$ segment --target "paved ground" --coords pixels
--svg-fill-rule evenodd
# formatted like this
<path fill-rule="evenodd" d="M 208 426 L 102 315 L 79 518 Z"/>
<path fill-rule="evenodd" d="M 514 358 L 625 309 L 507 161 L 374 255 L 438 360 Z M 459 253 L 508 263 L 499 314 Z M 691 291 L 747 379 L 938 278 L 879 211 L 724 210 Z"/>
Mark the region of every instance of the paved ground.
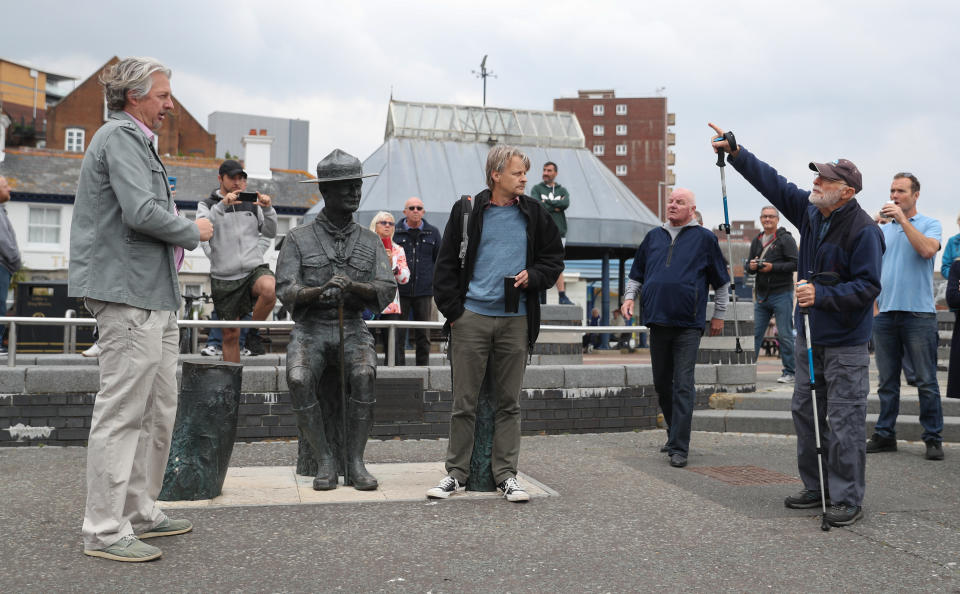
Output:
<path fill-rule="evenodd" d="M 557 496 L 540 496 L 524 506 L 489 497 L 463 497 L 437 503 L 413 497 L 308 505 L 254 505 L 176 509 L 176 514 L 195 521 L 193 533 L 150 541 L 164 549 L 163 559 L 147 564 L 123 564 L 82 556 L 79 534 L 84 495 L 85 448 L 0 448 L 0 523 L 7 535 L 0 543 L 0 588 L 3 592 L 148 590 L 222 592 L 455 592 L 467 590 L 508 592 L 747 591 L 960 591 L 960 444 L 945 444 L 945 462 L 924 461 L 922 444 L 902 443 L 898 452 L 868 458 L 866 517 L 853 527 L 822 532 L 815 512 L 784 509 L 782 497 L 797 490 L 794 438 L 780 436 L 695 433 L 689 467 L 674 470 L 658 450 L 665 436 L 660 430 L 615 434 L 541 436 L 523 438 L 521 470 Z M 418 468 L 439 478 L 445 441 L 371 441 L 367 456 L 375 473 Z M 297 445 L 290 443 L 237 444 L 231 465 L 245 473 L 268 472 L 293 463 Z M 761 364 L 761 390 L 777 375 L 776 363 Z M 716 477 L 731 466 L 737 472 L 727 482 Z M 340 487 L 338 497 L 357 493 Z"/>

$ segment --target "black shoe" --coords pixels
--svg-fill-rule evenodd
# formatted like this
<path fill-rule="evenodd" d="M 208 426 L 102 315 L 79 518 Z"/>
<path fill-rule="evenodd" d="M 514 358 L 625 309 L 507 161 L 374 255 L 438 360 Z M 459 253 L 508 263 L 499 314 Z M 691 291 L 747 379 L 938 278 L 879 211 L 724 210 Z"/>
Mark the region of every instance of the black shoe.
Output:
<path fill-rule="evenodd" d="M 257 333 L 252 331 L 248 333 L 245 342 L 245 346 L 250 352 L 251 356 L 264 355 L 266 351 L 261 336 Z"/>
<path fill-rule="evenodd" d="M 826 514 L 826 520 L 831 526 L 838 527 L 851 525 L 861 518 L 863 514 L 861 506 L 842 504 L 838 504 L 831 507 Z"/>
<path fill-rule="evenodd" d="M 925 458 L 928 460 L 943 460 L 944 458 L 941 442 L 931 440 L 926 442 L 926 449 Z"/>
<path fill-rule="evenodd" d="M 681 454 L 672 454 L 670 457 L 670 464 L 672 467 L 681 468 L 687 466 L 687 457 Z"/>
<path fill-rule="evenodd" d="M 804 489 L 793 495 L 786 497 L 784 501 L 785 507 L 793 509 L 804 509 L 818 507 L 822 505 L 820 490 L 810 490 Z M 829 505 L 829 496 L 827 496 L 828 500 Z"/>
<path fill-rule="evenodd" d="M 897 443 L 895 438 L 882 436 L 876 433 L 874 433 L 867 442 L 866 447 L 866 452 L 869 453 L 890 452 L 897 451 Z"/>

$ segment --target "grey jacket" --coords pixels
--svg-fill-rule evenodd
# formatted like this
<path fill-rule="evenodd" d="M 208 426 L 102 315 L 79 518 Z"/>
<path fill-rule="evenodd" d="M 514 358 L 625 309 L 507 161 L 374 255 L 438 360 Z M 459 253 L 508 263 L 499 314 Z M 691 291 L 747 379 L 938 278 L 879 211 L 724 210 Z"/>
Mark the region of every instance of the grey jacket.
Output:
<path fill-rule="evenodd" d="M 174 245 L 193 250 L 199 243 L 199 231 L 193 222 L 176 214 L 167 179 L 167 173 L 153 146 L 131 117 L 124 112 L 111 112 L 109 119 L 94 135 L 82 161 L 71 226 L 68 296 L 88 297 L 147 309 L 173 311 L 178 309 L 181 300 L 177 279 Z"/>
<path fill-rule="evenodd" d="M 9 271 L 11 275 L 17 272 L 21 266 L 21 257 L 16 238 L 15 232 L 6 212 L 5 205 L 0 205 L 0 266 Z"/>
<path fill-rule="evenodd" d="M 211 263 L 211 277 L 223 280 L 236 280 L 244 278 L 255 268 L 263 263 L 264 250 L 261 242 L 276 236 L 278 214 L 272 206 L 264 209 L 255 204 L 241 203 L 230 206 L 224 206 L 218 189 L 207 198 L 198 202 L 197 218 L 208 218 L 214 226 L 214 235 L 209 241 L 202 244 L 203 249 Z"/>

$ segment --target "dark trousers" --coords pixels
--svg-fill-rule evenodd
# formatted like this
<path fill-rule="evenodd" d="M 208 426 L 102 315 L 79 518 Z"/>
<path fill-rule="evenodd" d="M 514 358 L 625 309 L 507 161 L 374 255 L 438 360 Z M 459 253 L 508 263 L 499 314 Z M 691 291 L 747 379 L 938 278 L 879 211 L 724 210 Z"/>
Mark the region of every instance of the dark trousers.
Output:
<path fill-rule="evenodd" d="M 813 347 L 814 376 L 816 381 L 817 410 L 821 441 L 823 472 L 827 482 L 824 488 L 834 504 L 862 505 L 865 489 L 866 436 L 866 404 L 869 387 L 869 354 L 865 344 L 855 346 Z M 798 470 L 805 489 L 820 492 L 812 398 L 814 394 L 810 387 L 809 357 L 804 334 L 800 332 L 795 343 L 798 362 L 791 408 L 797 439 Z"/>
<path fill-rule="evenodd" d="M 400 296 L 401 316 L 404 320 L 408 319 L 408 315 L 412 312 L 414 321 L 430 321 L 430 318 L 433 296 L 409 297 Z M 416 355 L 416 366 L 428 366 L 431 347 L 431 341 L 428 329 L 413 329 L 415 339 Z M 399 354 L 396 365 L 405 365 L 404 347 L 407 335 L 407 329 L 398 329 L 396 335 L 396 347 Z"/>
<path fill-rule="evenodd" d="M 668 427 L 668 439 L 667 446 L 671 455 L 676 454 L 687 456 L 689 449 L 693 410 L 696 394 L 694 380 L 696 360 L 701 334 L 701 329 L 651 325 L 650 330 L 650 342 L 651 360 L 655 390 L 658 394 L 659 404 Z"/>
<path fill-rule="evenodd" d="M 521 441 L 521 419 L 520 396 L 526 363 L 527 347 L 527 320 L 525 316 L 507 317 L 490 317 L 466 310 L 453 324 L 451 341 L 453 374 L 453 398 L 449 439 L 445 466 L 448 474 L 464 484 L 468 479 L 475 438 L 476 413 L 480 392 L 485 375 L 489 372 L 495 415 L 491 462 L 492 471 L 497 484 L 516 475 Z"/>

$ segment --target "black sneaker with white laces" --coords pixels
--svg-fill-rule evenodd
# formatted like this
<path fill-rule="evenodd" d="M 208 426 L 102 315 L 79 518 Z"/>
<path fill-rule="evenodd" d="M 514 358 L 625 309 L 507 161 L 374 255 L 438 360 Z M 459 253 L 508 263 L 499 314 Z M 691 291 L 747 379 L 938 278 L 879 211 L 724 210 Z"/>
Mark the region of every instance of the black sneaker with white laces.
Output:
<path fill-rule="evenodd" d="M 528 493 L 520 487 L 519 483 L 514 476 L 503 481 L 498 487 L 502 492 L 505 499 L 512 502 L 525 502 L 529 501 L 530 497 Z"/>
<path fill-rule="evenodd" d="M 448 498 L 452 495 L 464 490 L 464 487 L 460 485 L 459 481 L 452 477 L 448 476 L 443 478 L 437 486 L 430 489 L 426 492 L 426 497 L 429 498 L 443 499 Z"/>
<path fill-rule="evenodd" d="M 832 526 L 839 527 L 851 525 L 861 518 L 863 514 L 861 506 L 850 505 L 846 504 L 838 504 L 833 506 L 826 512 L 826 520 Z"/>

